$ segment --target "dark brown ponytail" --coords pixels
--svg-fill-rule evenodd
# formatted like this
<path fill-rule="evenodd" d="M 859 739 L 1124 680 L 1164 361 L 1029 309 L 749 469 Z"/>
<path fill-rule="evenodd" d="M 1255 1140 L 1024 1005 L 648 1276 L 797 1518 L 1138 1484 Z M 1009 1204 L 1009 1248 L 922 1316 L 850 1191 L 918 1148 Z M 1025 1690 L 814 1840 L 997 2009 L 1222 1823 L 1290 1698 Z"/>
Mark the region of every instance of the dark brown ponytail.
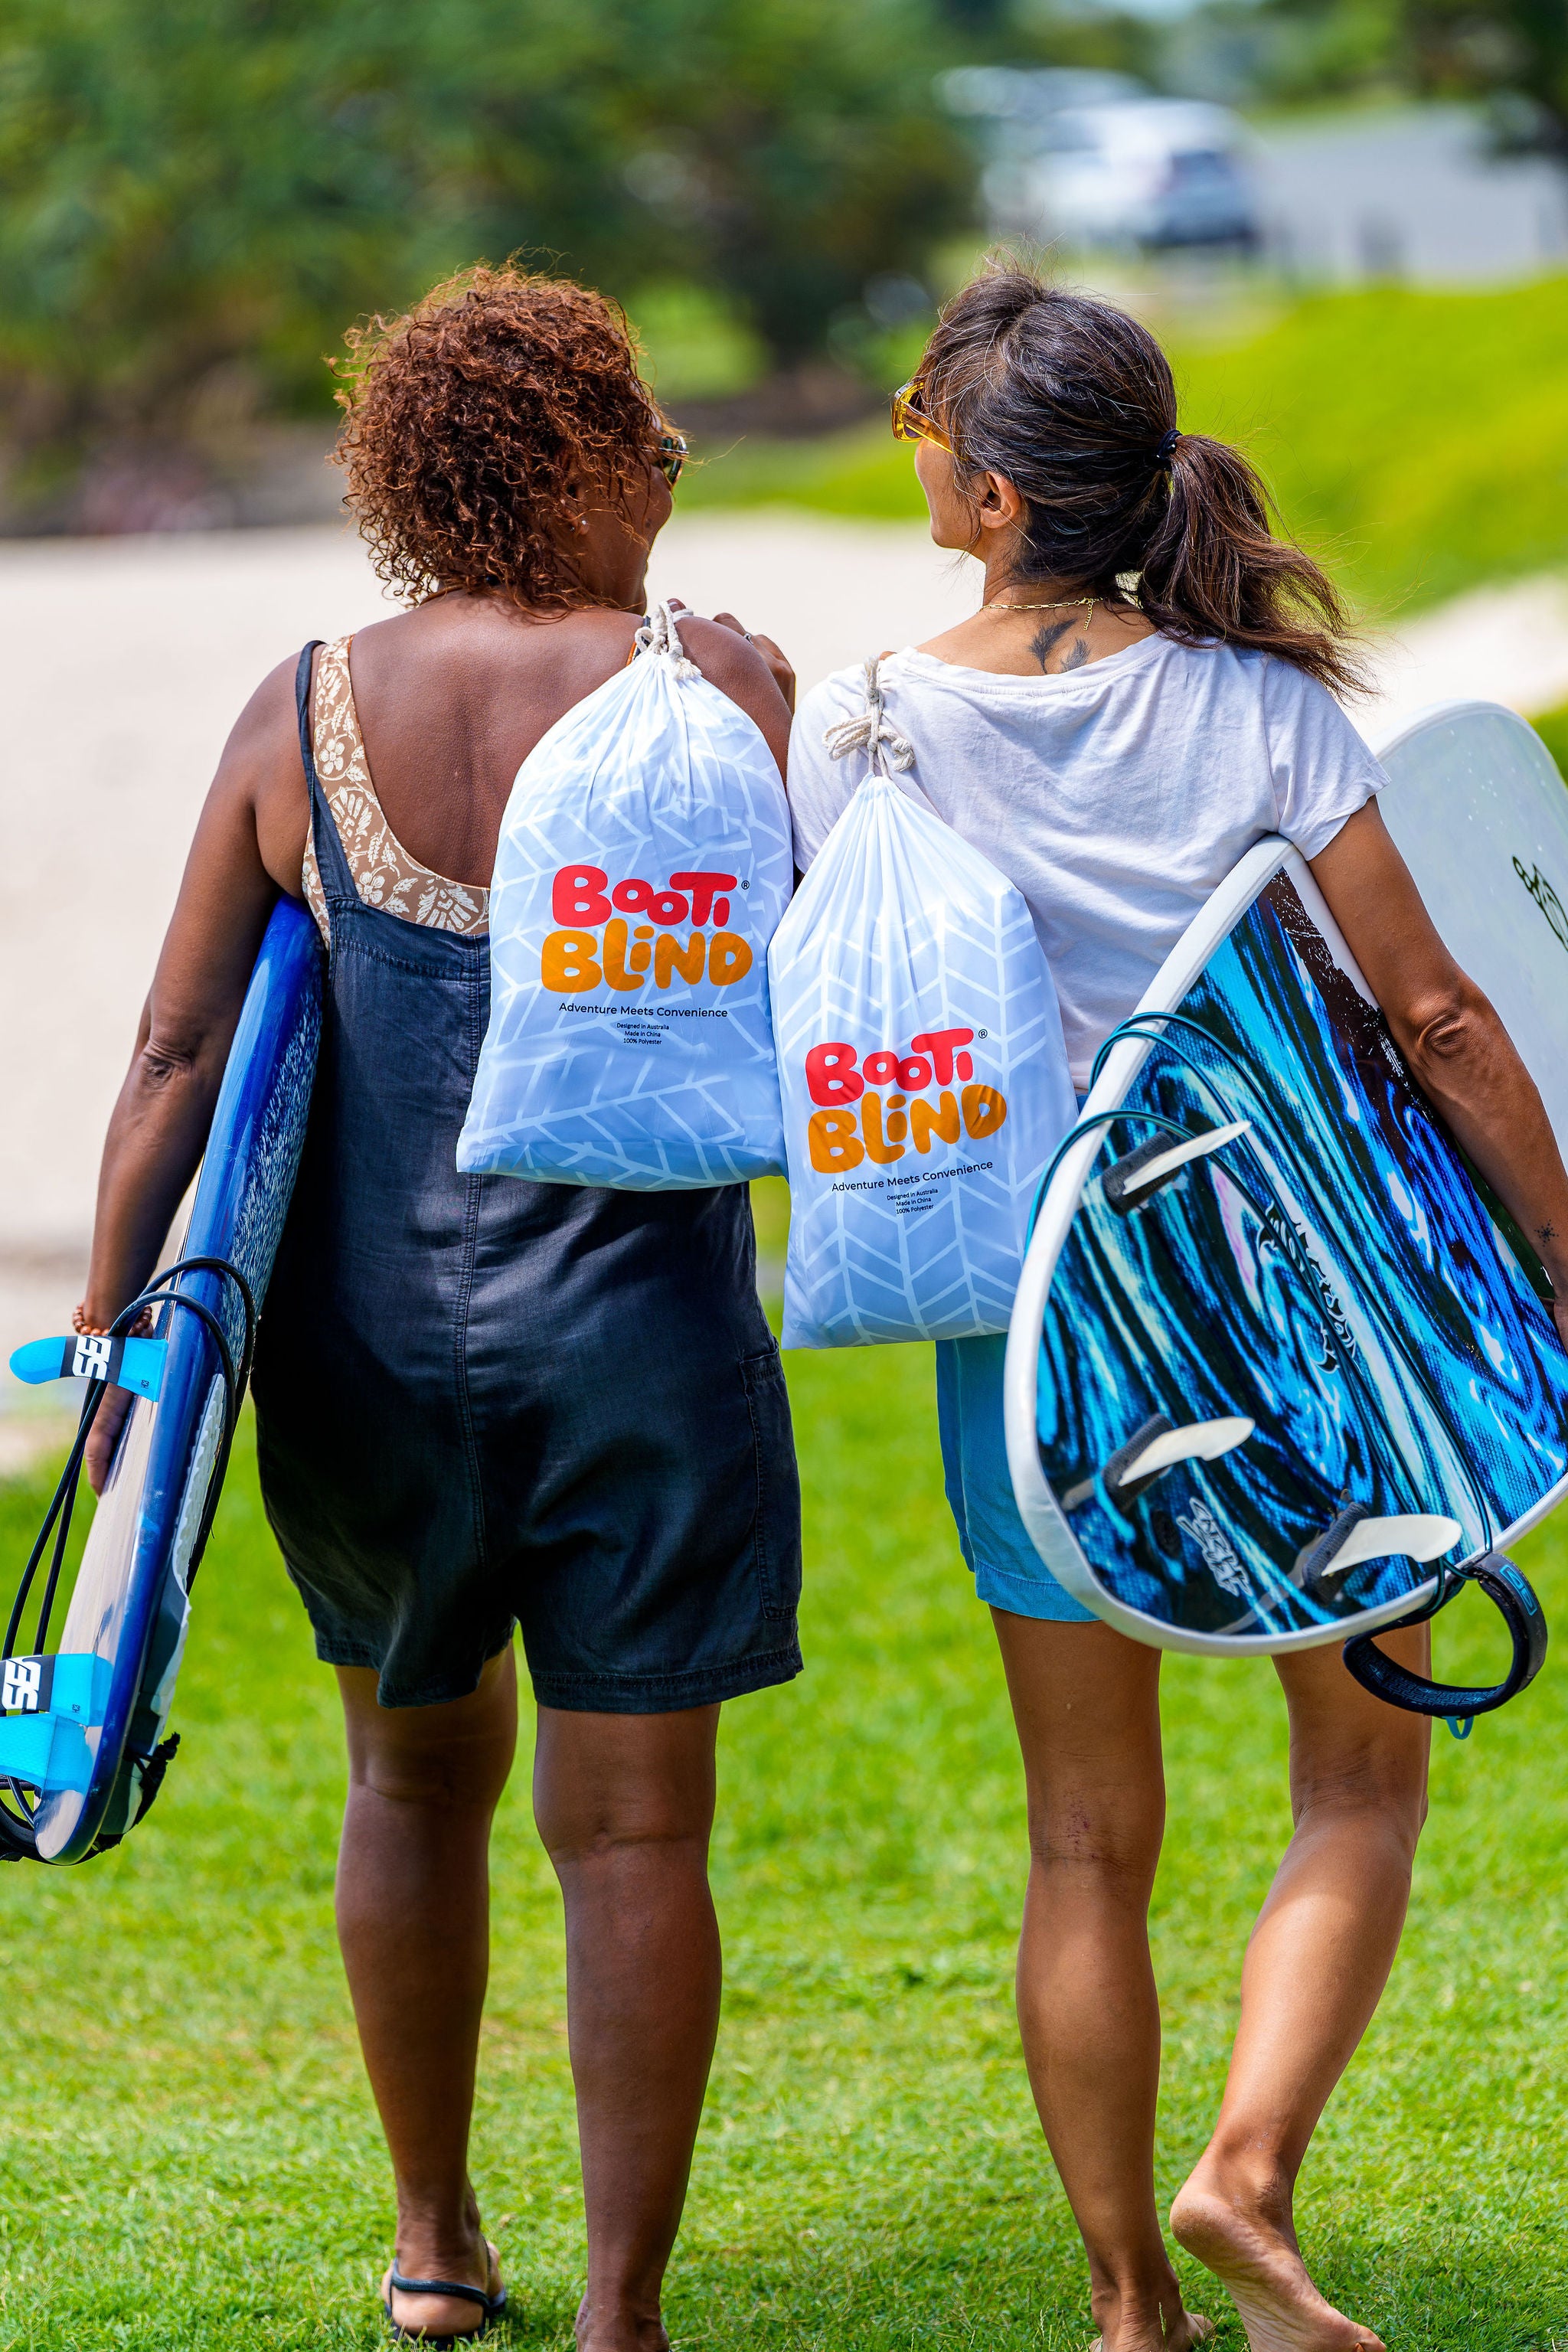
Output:
<path fill-rule="evenodd" d="M 1016 484 L 1026 508 L 1017 578 L 1138 604 L 1159 632 L 1186 645 L 1219 641 L 1279 656 L 1342 696 L 1365 689 L 1344 605 L 1326 575 L 1300 547 L 1271 531 L 1268 495 L 1255 469 L 1237 449 L 1207 436 L 1177 432 L 1174 382 L 1161 345 L 1139 321 L 1101 300 L 1049 288 L 1030 271 L 1004 261 L 991 266 L 945 306 L 920 366 L 922 403 L 952 438 L 960 484 L 993 470 Z"/>

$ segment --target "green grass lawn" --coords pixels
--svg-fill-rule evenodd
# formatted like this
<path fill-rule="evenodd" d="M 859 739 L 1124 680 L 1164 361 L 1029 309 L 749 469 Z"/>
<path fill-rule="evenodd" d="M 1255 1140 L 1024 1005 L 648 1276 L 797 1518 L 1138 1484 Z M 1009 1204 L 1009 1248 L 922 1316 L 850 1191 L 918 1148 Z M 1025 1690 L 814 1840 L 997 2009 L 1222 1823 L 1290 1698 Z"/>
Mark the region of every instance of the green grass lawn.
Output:
<path fill-rule="evenodd" d="M 1531 723 L 1542 737 L 1562 773 L 1568 781 L 1568 707 L 1560 707 L 1551 711 L 1532 716 Z"/>
<path fill-rule="evenodd" d="M 1011 2011 L 1011 1950 L 1024 1869 L 1019 1775 L 988 1622 L 969 1593 L 940 1494 L 928 1350 L 900 1348 L 790 1360 L 808 1503 L 805 1677 L 726 1710 L 715 1874 L 729 1956 L 724 2026 L 668 2305 L 677 2340 L 710 2352 L 901 2352 L 914 2347 L 1080 2350 L 1089 2340 L 1082 2258 L 1028 2105 Z M 331 1877 L 342 1772 L 334 1697 L 263 1524 L 248 1447 L 237 1464 L 201 1580 L 175 1718 L 185 1742 L 153 1814 L 117 1853 L 71 1873 L 17 1866 L 1 1877 L 5 2057 L 0 2172 L 0 2347 L 241 2352 L 377 2343 L 373 2283 L 390 2244 L 387 2172 L 357 2058 L 331 1927 Z M 1528 1696 L 1462 1747 L 1437 1734 L 1433 1806 L 1410 1928 L 1391 1993 L 1322 2129 L 1304 2181 L 1305 2246 L 1323 2284 L 1403 2352 L 1540 2352 L 1568 2340 L 1568 2014 L 1563 1971 L 1568 1826 L 1561 1788 L 1568 1680 L 1557 1657 Z M 1220 2084 L 1242 1942 L 1287 1829 L 1281 1707 L 1268 1667 L 1170 1661 L 1165 1683 L 1173 1804 L 1154 1926 L 1168 2034 L 1159 2184 L 1168 2196 L 1202 2143 Z M 566 2346 L 583 2265 L 556 1893 L 530 1827 L 524 1764 L 497 1834 L 495 1954 L 475 2176 L 513 2287 L 512 2345 Z M 1458 1603 L 1438 1638 L 1445 1670 L 1493 1667 L 1484 1603 Z M 1552 1612 L 1568 1603 L 1568 1526 L 1521 1548 Z M 43 1481 L 0 1494 L 5 1556 L 15 1561 L 41 1507 Z"/>
<path fill-rule="evenodd" d="M 1482 582 L 1562 563 L 1568 555 L 1568 278 L 1496 292 L 1425 292 L 1390 287 L 1315 296 L 1286 305 L 1268 323 L 1216 343 L 1178 328 L 1171 339 L 1184 426 L 1243 441 L 1271 481 L 1288 525 L 1315 549 L 1371 616 L 1387 619 Z M 788 502 L 841 515 L 917 518 L 924 512 L 910 458 L 880 422 L 820 442 L 745 441 L 708 450 L 679 488 L 682 507 Z"/>

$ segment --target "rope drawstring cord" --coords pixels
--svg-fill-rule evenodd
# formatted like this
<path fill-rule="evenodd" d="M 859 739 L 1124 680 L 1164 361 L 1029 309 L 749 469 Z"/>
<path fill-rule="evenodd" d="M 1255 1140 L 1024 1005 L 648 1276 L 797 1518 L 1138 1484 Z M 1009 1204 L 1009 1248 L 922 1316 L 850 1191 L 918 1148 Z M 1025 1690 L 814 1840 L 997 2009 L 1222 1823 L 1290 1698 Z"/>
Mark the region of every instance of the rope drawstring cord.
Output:
<path fill-rule="evenodd" d="M 668 656 L 672 661 L 674 676 L 679 680 L 697 679 L 701 674 L 698 666 L 686 656 L 679 638 L 674 615 L 668 602 L 656 604 L 650 617 L 640 625 L 635 639 L 636 648 Z"/>
<path fill-rule="evenodd" d="M 866 707 L 858 716 L 836 723 L 826 730 L 823 740 L 833 760 L 844 759 L 859 749 L 866 751 L 872 772 L 905 772 L 914 765 L 915 754 L 911 742 L 894 729 L 885 716 L 885 699 L 879 679 L 879 657 L 865 663 Z"/>

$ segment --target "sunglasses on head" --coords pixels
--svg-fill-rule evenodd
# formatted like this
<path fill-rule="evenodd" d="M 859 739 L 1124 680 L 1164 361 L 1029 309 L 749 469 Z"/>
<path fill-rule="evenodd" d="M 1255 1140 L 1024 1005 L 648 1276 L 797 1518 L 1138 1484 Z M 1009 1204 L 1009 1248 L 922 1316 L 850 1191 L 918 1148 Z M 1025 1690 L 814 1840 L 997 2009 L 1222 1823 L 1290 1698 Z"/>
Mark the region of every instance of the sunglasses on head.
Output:
<path fill-rule="evenodd" d="M 657 464 L 672 489 L 678 481 L 689 455 L 688 443 L 679 433 L 668 432 L 661 435 Z"/>
<path fill-rule="evenodd" d="M 891 426 L 895 437 L 912 442 L 925 440 L 947 453 L 952 454 L 952 444 L 947 433 L 925 412 L 921 404 L 922 386 L 919 377 L 909 381 L 891 396 Z"/>

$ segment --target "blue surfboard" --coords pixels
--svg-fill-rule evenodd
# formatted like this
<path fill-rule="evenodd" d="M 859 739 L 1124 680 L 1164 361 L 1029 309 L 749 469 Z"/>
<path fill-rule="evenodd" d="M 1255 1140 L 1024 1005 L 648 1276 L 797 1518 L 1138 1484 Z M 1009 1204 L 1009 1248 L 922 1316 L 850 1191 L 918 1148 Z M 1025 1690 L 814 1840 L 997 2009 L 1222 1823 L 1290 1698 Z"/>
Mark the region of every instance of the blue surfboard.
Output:
<path fill-rule="evenodd" d="M 19 1812 L 10 1817 L 13 1850 L 24 1835 L 41 1862 L 71 1864 L 116 1839 L 140 1817 L 163 1775 L 162 1740 L 185 1642 L 191 1582 L 209 1520 L 223 1453 L 226 1386 L 222 1355 L 211 1330 L 195 1312 L 162 1303 L 151 1339 L 70 1344 L 34 1343 L 13 1360 L 22 1378 L 76 1371 L 131 1387 L 135 1397 L 90 1528 L 56 1654 L 6 1660 L 0 1689 L 0 1774 L 9 1778 Z M 260 947 L 225 1072 L 181 1256 L 223 1260 L 244 1278 L 259 1310 L 274 1262 L 303 1145 L 320 1034 L 321 955 L 315 926 L 303 908 L 287 899 L 275 908 Z M 236 1365 L 244 1356 L 245 1314 L 239 1286 L 219 1272 L 181 1274 L 175 1286 L 218 1321 Z M 80 1348 L 99 1351 L 96 1361 L 77 1361 Z M 44 1359 L 51 1348 L 60 1360 L 51 1374 Z"/>
<path fill-rule="evenodd" d="M 1250 852 L 1178 943 L 1138 1011 L 1104 1050 L 1092 1092 L 1044 1191 L 1010 1328 L 1005 1381 L 1008 1455 L 1018 1507 L 1039 1554 L 1062 1585 L 1118 1630 L 1162 1648 L 1227 1655 L 1289 1651 L 1366 1634 L 1445 1598 L 1457 1570 L 1514 1591 L 1520 1625 L 1535 1604 L 1500 1549 L 1568 1493 L 1568 1370 L 1529 1249 L 1495 1219 L 1412 1077 L 1303 860 L 1276 838 Z"/>

